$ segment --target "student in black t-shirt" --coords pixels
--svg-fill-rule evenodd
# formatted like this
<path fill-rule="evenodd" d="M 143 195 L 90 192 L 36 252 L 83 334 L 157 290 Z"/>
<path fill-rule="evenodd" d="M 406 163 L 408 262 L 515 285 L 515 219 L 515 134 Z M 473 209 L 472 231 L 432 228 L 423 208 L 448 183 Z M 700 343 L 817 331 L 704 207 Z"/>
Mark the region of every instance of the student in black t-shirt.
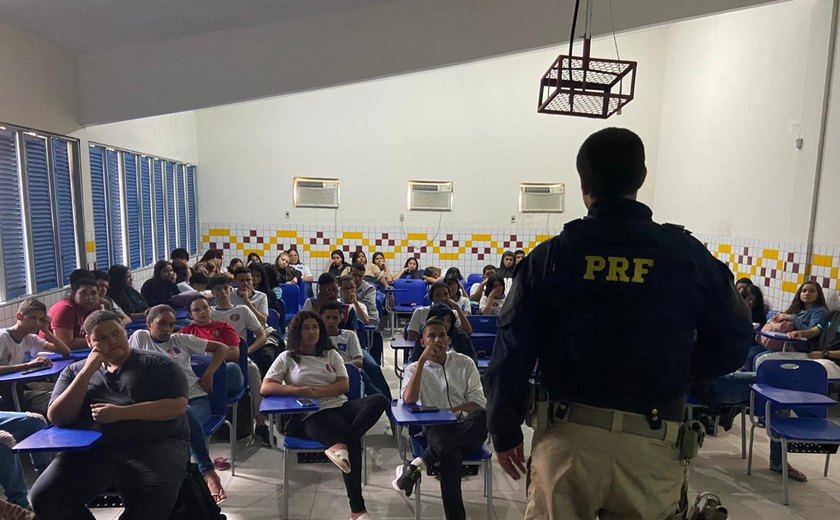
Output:
<path fill-rule="evenodd" d="M 126 333 L 115 314 L 108 311 L 97 311 L 88 316 L 84 324 L 87 343 L 93 349 L 87 359 L 70 365 L 59 376 L 48 411 L 48 418 L 57 426 L 99 430 L 104 435 L 89 451 L 60 453 L 35 483 L 30 496 L 38 519 L 90 519 L 94 518 L 84 505 L 105 489 L 116 485 L 126 507 L 121 519 L 165 520 L 169 517 L 185 475 L 189 456 L 189 434 L 186 417 L 188 388 L 186 378 L 176 364 L 159 354 L 130 350 Z"/>

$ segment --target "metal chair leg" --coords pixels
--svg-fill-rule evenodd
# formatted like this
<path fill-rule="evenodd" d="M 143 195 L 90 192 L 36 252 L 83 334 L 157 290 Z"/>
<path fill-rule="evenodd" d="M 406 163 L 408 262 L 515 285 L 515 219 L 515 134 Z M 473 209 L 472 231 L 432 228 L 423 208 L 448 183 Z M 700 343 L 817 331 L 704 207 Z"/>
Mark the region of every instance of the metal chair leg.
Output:
<path fill-rule="evenodd" d="M 783 437 L 781 440 L 782 474 L 783 482 L 783 504 L 788 505 L 789 503 L 789 491 L 788 487 L 789 483 L 787 454 L 787 442 Z"/>
<path fill-rule="evenodd" d="M 236 447 L 236 436 L 238 431 L 237 426 L 238 406 L 238 402 L 233 404 L 232 411 L 232 423 L 231 428 L 229 432 L 230 446 L 231 462 L 231 476 L 235 476 Z"/>
<path fill-rule="evenodd" d="M 746 416 L 747 410 L 743 406 L 741 409 L 741 458 L 744 459 L 746 458 Z"/>
<path fill-rule="evenodd" d="M 421 482 L 422 476 L 421 479 L 418 479 L 415 485 L 415 520 L 420 520 L 421 518 L 420 510 L 421 506 L 421 497 L 420 499 L 421 491 Z"/>
<path fill-rule="evenodd" d="M 752 425 L 750 429 L 750 436 L 747 463 L 747 475 L 750 475 L 751 473 L 754 437 L 755 425 Z"/>
<path fill-rule="evenodd" d="M 487 493 L 487 520 L 493 518 L 493 507 L 492 464 L 492 459 L 486 462 L 485 471 L 485 481 Z"/>
<path fill-rule="evenodd" d="M 830 456 L 832 454 L 826 454 L 826 459 L 824 469 L 824 477 L 827 477 L 828 475 L 829 464 Z"/>
<path fill-rule="evenodd" d="M 290 454 L 288 450 L 284 450 L 283 475 L 283 519 L 288 520 L 289 516 L 289 480 L 288 476 L 289 464 L 289 460 Z"/>

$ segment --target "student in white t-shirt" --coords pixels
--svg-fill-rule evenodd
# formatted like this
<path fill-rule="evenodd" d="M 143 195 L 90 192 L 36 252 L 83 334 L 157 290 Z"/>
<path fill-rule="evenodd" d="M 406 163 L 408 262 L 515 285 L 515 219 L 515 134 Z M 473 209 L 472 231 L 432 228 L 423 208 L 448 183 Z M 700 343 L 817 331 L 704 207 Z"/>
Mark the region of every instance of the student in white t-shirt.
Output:
<path fill-rule="evenodd" d="M 345 395 L 349 390 L 349 381 L 346 368 L 341 356 L 332 345 L 324 323 L 320 316 L 310 311 L 301 311 L 290 323 L 287 330 L 288 348 L 275 361 L 262 383 L 261 392 L 264 396 L 273 395 L 315 399 L 320 400 L 320 410 L 303 416 L 295 414 L 286 428 L 290 435 L 306 437 L 328 446 L 324 453 L 344 473 L 343 478 L 350 504 L 351 520 L 368 519 L 362 492 L 362 437 L 378 420 L 391 403 L 381 395 L 369 396 L 349 401 Z"/>
<path fill-rule="evenodd" d="M 334 300 L 324 303 L 321 307 L 320 315 L 324 322 L 330 338 L 336 348 L 346 363 L 351 363 L 362 370 L 362 377 L 364 384 L 365 395 L 382 394 L 391 402 L 392 396 L 389 387 L 381 368 L 369 353 L 362 349 L 357 335 L 354 330 L 340 329 L 339 326 L 342 320 L 342 310 L 341 305 L 338 301 Z"/>
<path fill-rule="evenodd" d="M 173 334 L 176 321 L 174 309 L 162 303 L 151 308 L 147 311 L 146 321 L 148 330 L 137 330 L 129 339 L 129 346 L 134 349 L 156 352 L 166 356 L 178 366 L 186 377 L 188 385 L 188 403 L 187 414 L 190 426 L 190 445 L 193 456 L 217 504 L 227 498 L 209 454 L 209 442 L 203 431 L 203 425 L 211 416 L 210 402 L 208 393 L 212 391 L 214 374 L 219 367 L 223 366 L 228 350 L 227 346 L 219 342 L 205 340 L 189 334 Z M 195 374 L 191 366 L 191 355 L 212 354 L 212 360 L 200 380 Z"/>
<path fill-rule="evenodd" d="M 480 301 L 479 306 L 480 314 L 487 316 L 499 316 L 505 300 L 506 285 L 505 278 L 498 274 L 494 274 L 489 278 Z"/>
<path fill-rule="evenodd" d="M 470 324 L 464 313 L 458 303 L 451 299 L 449 288 L 442 282 L 436 282 L 429 287 L 428 295 L 432 305 L 438 303 L 444 304 L 452 308 L 455 319 L 455 326 L 464 332 L 468 335 L 472 335 L 472 329 Z M 431 306 L 425 306 L 415 309 L 409 322 L 408 329 L 408 340 L 415 341 L 420 337 L 420 331 L 427 318 Z"/>
<path fill-rule="evenodd" d="M 301 263 L 299 254 L 296 249 L 292 248 L 285 252 L 289 255 L 289 260 L 290 266 L 298 270 L 302 275 L 304 282 L 311 283 L 314 281 L 313 275 L 310 269 L 305 264 Z"/>
<path fill-rule="evenodd" d="M 492 264 L 486 264 L 482 271 L 482 282 L 472 284 L 469 291 L 471 300 L 478 303 L 483 295 L 487 283 L 492 275 L 496 274 L 496 266 Z"/>
<path fill-rule="evenodd" d="M 25 370 L 52 366 L 52 361 L 47 357 L 37 355 L 42 351 L 52 351 L 69 357 L 70 350 L 66 344 L 52 333 L 50 319 L 45 305 L 37 299 L 31 298 L 22 301 L 15 316 L 16 322 L 12 327 L 0 330 L 0 376 Z M 19 387 L 23 394 L 25 408 L 45 415 L 53 386 L 52 383 L 32 383 Z M 26 353 L 31 354 L 31 361 L 26 361 Z M 39 332 L 44 333 L 44 339 L 39 336 Z M 10 385 L 6 391 L 11 392 Z"/>

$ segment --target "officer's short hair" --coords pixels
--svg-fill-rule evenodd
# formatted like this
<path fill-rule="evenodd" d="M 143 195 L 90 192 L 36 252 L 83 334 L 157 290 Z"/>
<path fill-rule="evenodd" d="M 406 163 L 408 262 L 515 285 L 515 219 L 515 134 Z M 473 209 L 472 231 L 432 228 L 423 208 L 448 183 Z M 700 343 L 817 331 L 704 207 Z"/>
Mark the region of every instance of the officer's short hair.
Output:
<path fill-rule="evenodd" d="M 595 199 L 617 198 L 634 193 L 642 186 L 646 174 L 644 146 L 638 135 L 629 130 L 621 128 L 606 128 L 591 135 L 584 141 L 578 153 L 576 164 L 583 189 Z"/>

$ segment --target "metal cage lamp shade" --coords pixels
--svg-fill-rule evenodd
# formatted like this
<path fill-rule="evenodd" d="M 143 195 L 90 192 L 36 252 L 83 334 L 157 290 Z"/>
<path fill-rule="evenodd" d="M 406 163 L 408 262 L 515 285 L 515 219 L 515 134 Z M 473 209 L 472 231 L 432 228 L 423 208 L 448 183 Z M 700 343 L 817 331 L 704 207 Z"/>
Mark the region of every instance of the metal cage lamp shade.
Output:
<path fill-rule="evenodd" d="M 634 98 L 637 63 L 633 61 L 607 59 L 590 57 L 591 0 L 587 9 L 587 23 L 582 56 L 574 56 L 572 51 L 574 38 L 571 39 L 569 55 L 559 55 L 541 79 L 537 113 L 553 114 L 605 119 L 619 111 Z M 574 35 L 574 21 L 572 31 Z"/>

